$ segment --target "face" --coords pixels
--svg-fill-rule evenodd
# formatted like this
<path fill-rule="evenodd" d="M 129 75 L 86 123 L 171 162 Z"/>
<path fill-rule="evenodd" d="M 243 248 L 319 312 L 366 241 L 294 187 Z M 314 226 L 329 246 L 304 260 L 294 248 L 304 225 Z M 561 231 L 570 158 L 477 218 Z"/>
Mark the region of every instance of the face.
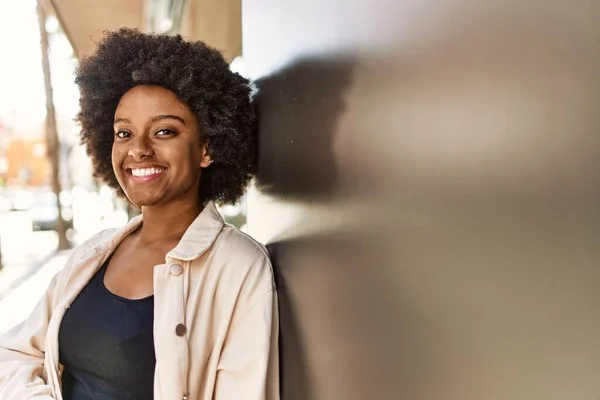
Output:
<path fill-rule="evenodd" d="M 200 139 L 198 122 L 195 116 L 184 103 L 178 100 L 175 94 L 167 89 L 157 86 L 140 85 L 133 88 L 123 95 L 116 109 L 114 119 L 114 137 L 112 151 L 112 165 L 119 184 L 131 202 L 140 207 L 145 207 L 180 202 L 199 202 L 198 192 L 202 169 L 210 165 L 210 158 L 206 150 L 206 146 Z"/>

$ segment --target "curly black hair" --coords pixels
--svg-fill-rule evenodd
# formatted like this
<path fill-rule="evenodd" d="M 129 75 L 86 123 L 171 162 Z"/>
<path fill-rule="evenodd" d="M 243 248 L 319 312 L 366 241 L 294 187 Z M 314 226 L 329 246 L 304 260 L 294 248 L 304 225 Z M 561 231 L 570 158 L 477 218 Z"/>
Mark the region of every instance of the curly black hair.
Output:
<path fill-rule="evenodd" d="M 81 140 L 92 160 L 94 175 L 116 190 L 119 195 L 125 196 L 112 169 L 111 152 L 114 137 L 113 126 L 114 113 L 122 96 L 135 85 L 159 85 L 174 92 L 179 99 L 188 106 L 198 120 L 201 140 L 208 143 L 208 152 L 214 162 L 204 170 L 200 184 L 200 197 L 202 201 L 212 200 L 220 204 L 231 204 L 239 200 L 256 170 L 256 116 L 251 97 L 252 87 L 249 81 L 231 70 L 220 52 L 199 41 L 193 42 L 184 40 L 181 35 L 149 34 L 132 29 L 123 28 L 117 31 L 105 33 L 94 54 L 81 60 L 76 70 L 76 81 L 80 90 L 80 111 L 75 120 L 81 125 Z"/>

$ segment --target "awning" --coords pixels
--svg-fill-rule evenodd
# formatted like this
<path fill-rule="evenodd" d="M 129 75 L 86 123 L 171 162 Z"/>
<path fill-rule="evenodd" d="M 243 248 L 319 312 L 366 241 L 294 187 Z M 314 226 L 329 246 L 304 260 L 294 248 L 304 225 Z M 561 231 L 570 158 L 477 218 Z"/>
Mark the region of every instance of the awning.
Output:
<path fill-rule="evenodd" d="M 79 57 L 93 52 L 95 45 L 105 30 L 114 30 L 124 27 L 136 28 L 142 30 L 146 30 L 146 0 L 43 0 L 48 12 L 55 14 L 74 49 L 75 54 Z M 193 40 L 201 40 L 212 46 L 221 50 L 229 61 L 241 53 L 241 0 L 186 0 L 180 28 L 180 33 L 187 38 Z"/>
<path fill-rule="evenodd" d="M 64 31 L 72 45 L 75 53 L 79 57 L 93 52 L 95 45 L 105 30 L 113 30 L 125 27 L 144 29 L 144 0 L 104 0 L 100 1 L 94 0 L 45 0 L 46 3 L 50 3 Z"/>

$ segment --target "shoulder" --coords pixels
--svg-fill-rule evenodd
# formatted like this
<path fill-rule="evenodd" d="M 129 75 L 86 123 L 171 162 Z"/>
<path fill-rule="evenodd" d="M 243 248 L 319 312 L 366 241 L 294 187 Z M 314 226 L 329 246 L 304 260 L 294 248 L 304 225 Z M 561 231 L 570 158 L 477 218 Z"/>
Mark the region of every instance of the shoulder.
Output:
<path fill-rule="evenodd" d="M 269 288 L 274 288 L 273 268 L 267 248 L 249 235 L 230 225 L 226 224 L 213 245 L 214 256 L 213 261 L 227 267 L 232 273 L 246 281 L 258 283 L 260 281 L 262 286 L 264 285 Z"/>
<path fill-rule="evenodd" d="M 74 248 L 72 251 L 70 259 L 82 258 L 92 254 L 110 245 L 111 242 L 121 229 L 117 228 L 112 228 L 110 229 L 106 229 L 94 234 L 86 240 Z"/>
<path fill-rule="evenodd" d="M 95 234 L 79 245 L 72 249 L 63 266 L 60 270 L 53 278 L 48 287 L 48 291 L 55 304 L 66 288 L 67 289 L 72 281 L 90 266 L 95 265 L 95 261 L 100 253 L 100 249 L 110 243 L 110 241 L 115 235 L 118 229 L 108 229 Z"/>
<path fill-rule="evenodd" d="M 111 228 L 100 231 L 94 234 L 75 248 L 75 251 L 85 251 L 90 250 L 107 245 L 123 228 Z"/>
<path fill-rule="evenodd" d="M 269 260 L 270 258 L 266 246 L 256 240 L 251 236 L 235 227 L 228 224 L 225 224 L 222 231 L 217 240 L 221 246 L 233 251 L 242 257 L 247 258 L 259 258 Z"/>
<path fill-rule="evenodd" d="M 59 274 L 62 275 L 70 275 L 73 271 L 75 269 L 81 266 L 83 260 L 96 257 L 102 250 L 110 246 L 111 242 L 119 232 L 120 228 L 111 228 L 99 232 L 93 235 L 83 242 L 75 247 L 71 252 L 64 267 Z"/>

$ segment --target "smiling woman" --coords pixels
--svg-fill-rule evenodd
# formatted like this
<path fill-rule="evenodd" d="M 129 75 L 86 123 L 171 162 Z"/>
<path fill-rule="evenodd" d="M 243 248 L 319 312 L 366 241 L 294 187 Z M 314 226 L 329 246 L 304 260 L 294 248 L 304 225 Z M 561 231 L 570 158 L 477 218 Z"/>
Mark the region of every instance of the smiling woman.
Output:
<path fill-rule="evenodd" d="M 256 168 L 255 118 L 249 81 L 230 71 L 221 54 L 200 42 L 186 42 L 179 36 L 152 35 L 124 29 L 106 35 L 95 54 L 81 62 L 76 74 L 81 94 L 79 120 L 82 140 L 92 158 L 95 174 L 141 209 L 141 214 L 121 229 L 104 231 L 76 249 L 63 269 L 52 282 L 40 304 L 26 321 L 0 338 L 0 399 L 43 399 L 244 399 L 278 399 L 278 327 L 277 300 L 271 264 L 264 246 L 224 222 L 213 203 L 228 204 L 239 200 Z"/>
<path fill-rule="evenodd" d="M 178 100 L 174 93 L 160 86 L 141 85 L 129 90 L 121 99 L 116 109 L 114 126 L 115 136 L 112 148 L 112 166 L 120 186 L 131 201 L 138 206 L 161 205 L 179 199 L 195 204 L 201 204 L 199 192 L 202 170 L 210 165 L 212 160 L 208 153 L 205 141 L 201 140 L 197 119 L 185 104 Z"/>

